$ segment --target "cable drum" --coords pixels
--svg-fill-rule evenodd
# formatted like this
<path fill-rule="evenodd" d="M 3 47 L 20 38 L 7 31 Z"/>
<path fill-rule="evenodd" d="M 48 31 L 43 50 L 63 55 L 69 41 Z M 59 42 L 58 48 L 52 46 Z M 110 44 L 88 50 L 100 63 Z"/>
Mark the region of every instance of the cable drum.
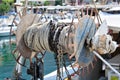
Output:
<path fill-rule="evenodd" d="M 64 46 L 65 50 L 67 50 L 67 45 L 66 47 L 67 43 L 66 44 L 67 40 L 67 32 L 66 34 L 68 26 L 66 26 L 66 28 L 65 26 L 61 32 L 59 39 L 59 44 L 60 46 Z"/>
<path fill-rule="evenodd" d="M 82 62 L 86 64 L 90 63 L 94 60 L 93 59 L 94 56 L 90 54 L 87 54 L 88 57 L 86 57 L 86 54 L 84 52 L 84 46 L 85 46 L 84 44 L 86 40 L 86 38 L 92 39 L 93 35 L 94 36 L 96 28 L 94 21 L 89 17 L 83 17 L 81 20 L 81 25 L 78 25 L 76 29 L 73 24 L 71 27 L 71 29 L 69 25 L 65 26 L 64 24 L 64 26 L 60 25 L 60 26 L 55 25 L 55 23 L 51 21 L 46 22 L 42 24 L 37 24 L 33 25 L 27 29 L 27 30 L 24 35 L 24 39 L 25 43 L 27 46 L 28 47 L 32 50 L 36 52 L 48 51 L 52 52 L 59 53 L 61 54 L 60 50 L 61 51 L 65 53 L 62 54 L 66 53 L 69 53 L 71 56 L 75 51 L 76 49 L 76 54 L 74 55 L 78 58 L 78 62 Z M 89 49 L 85 47 L 85 52 L 88 51 L 87 53 L 90 53 Z M 74 35 L 76 36 L 71 36 L 71 34 Z M 77 44 L 75 47 L 74 44 Z M 52 30 L 53 27 L 53 32 Z"/>
<path fill-rule="evenodd" d="M 50 23 L 47 22 L 45 23 L 41 25 L 42 24 L 37 24 L 33 25 L 27 29 L 27 30 L 24 34 L 24 39 L 25 43 L 27 46 L 28 47 L 32 50 L 36 52 L 41 52 L 45 50 L 49 50 L 48 51 L 50 50 L 49 47 L 47 39 L 48 37 L 49 27 L 48 29 L 49 25 L 48 24 Z M 45 36 L 47 37 L 44 37 Z"/>
<path fill-rule="evenodd" d="M 30 65 L 31 66 L 34 57 L 38 63 L 39 61 L 39 53 L 42 57 L 42 60 L 44 56 L 44 52 L 48 51 L 49 52 L 54 52 L 56 61 L 57 69 L 57 77 L 61 78 L 60 66 L 61 67 L 66 67 L 64 57 L 63 57 L 64 55 L 62 54 L 67 53 L 69 56 L 70 54 L 69 59 L 72 59 L 74 56 L 77 64 L 78 70 L 78 75 L 81 75 L 82 72 L 84 73 L 84 69 L 89 70 L 90 65 L 93 69 L 95 61 L 95 56 L 93 52 L 94 50 L 101 54 L 99 51 L 99 48 L 103 47 L 101 52 L 103 52 L 103 48 L 106 46 L 106 42 L 107 42 L 111 41 L 111 44 L 108 44 L 109 48 L 105 48 L 105 50 L 111 52 L 115 51 L 116 47 L 113 45 L 117 43 L 112 44 L 112 41 L 113 40 L 108 38 L 106 41 L 107 36 L 105 34 L 105 41 L 101 44 L 104 44 L 104 46 L 102 45 L 94 44 L 94 42 L 98 42 L 100 41 L 95 35 L 97 30 L 97 26 L 95 23 L 94 19 L 90 16 L 82 16 L 84 17 L 80 18 L 78 23 L 74 23 L 73 21 L 69 24 L 62 23 L 62 26 L 61 23 L 57 23 L 57 24 L 53 21 L 47 21 L 43 23 L 35 23 L 30 26 L 27 23 L 26 26 L 25 31 L 23 28 L 22 30 L 17 32 L 19 35 L 21 31 L 23 33 L 19 36 L 21 37 L 17 45 L 17 47 L 16 52 L 13 53 L 19 54 L 19 55 L 16 60 L 18 63 L 23 64 L 19 62 L 21 56 L 26 59 L 29 59 Z M 74 70 L 72 63 L 71 66 L 73 69 Z M 17 34 L 17 39 L 19 37 Z M 19 29 L 23 27 L 18 28 Z M 25 62 L 25 61 L 26 60 L 22 61 Z M 82 71 L 81 70 L 78 69 L 82 69 Z M 68 74 L 67 74 L 68 76 L 70 75 Z M 96 47 L 97 45 L 98 47 Z M 75 70 L 74 72 L 76 72 Z M 115 50 L 112 50 L 113 49 Z M 67 69 L 66 70 L 67 72 Z"/>
<path fill-rule="evenodd" d="M 61 25 L 61 23 L 57 23 L 57 24 L 53 21 L 47 21 L 43 23 L 40 23 L 34 24 L 28 27 L 23 34 L 22 38 L 21 39 L 17 48 L 22 56 L 26 58 L 31 58 L 32 51 L 33 52 L 35 52 L 40 53 L 45 51 L 54 52 L 56 54 L 62 54 L 67 53 L 71 55 L 72 56 L 71 58 L 75 56 L 76 60 L 80 65 L 87 66 L 91 63 L 92 63 L 93 59 L 94 59 L 94 55 L 90 49 L 93 45 L 94 46 L 92 42 L 95 40 L 94 38 L 93 38 L 95 34 L 97 29 L 96 29 L 97 27 L 95 23 L 94 19 L 89 16 L 83 16 L 78 23 L 76 27 L 73 24 L 72 26 L 69 24 Z M 97 51 L 98 48 L 93 48 Z M 91 44 L 92 43 L 92 46 L 88 46 Z"/>
<path fill-rule="evenodd" d="M 65 52 L 68 51 L 66 52 L 72 54 L 74 52 L 74 48 L 70 47 L 69 47 L 66 45 L 73 44 L 74 44 L 74 37 L 69 37 L 68 36 L 68 33 L 70 26 L 64 26 L 64 27 L 60 34 L 59 41 L 59 45 L 64 46 L 63 52 L 64 50 Z M 72 29 L 70 33 L 73 34 L 74 34 L 74 30 L 75 30 L 74 26 L 72 26 Z M 69 42 L 68 39 L 68 38 L 69 38 Z M 70 44 L 67 44 L 68 43 Z"/>
<path fill-rule="evenodd" d="M 54 51 L 57 64 L 58 74 L 59 78 L 61 77 L 59 72 L 60 67 L 67 66 L 61 63 L 65 63 L 64 60 L 63 54 L 66 53 L 70 54 L 70 59 L 73 57 L 75 57 L 76 61 L 77 64 L 78 62 L 78 66 L 83 69 L 83 73 L 84 71 L 84 69 L 90 66 L 90 63 L 92 67 L 93 66 L 92 62 L 94 61 L 95 57 L 94 53 L 93 52 L 94 50 L 101 54 L 105 50 L 104 52 L 109 52 L 111 53 L 115 51 L 118 46 L 116 43 L 112 41 L 112 37 L 111 39 L 105 35 L 105 40 L 101 43 L 99 38 L 97 40 L 98 34 L 97 37 L 95 35 L 98 27 L 95 22 L 91 15 L 93 14 L 94 11 L 91 11 L 91 13 L 90 17 L 87 13 L 85 16 L 82 8 L 81 10 L 81 17 L 79 17 L 80 15 L 77 15 L 78 19 L 78 22 L 74 23 L 73 18 L 71 23 L 67 22 L 68 23 L 62 23 L 62 24 L 58 22 L 57 24 L 53 21 L 52 20 L 44 22 L 43 21 L 39 22 L 40 20 L 40 16 L 39 18 L 37 14 L 27 14 L 22 16 L 19 24 L 17 24 L 18 27 L 16 33 L 16 42 L 17 46 L 15 51 L 12 53 L 17 54 L 19 54 L 18 55 L 17 59 L 15 56 L 15 58 L 18 63 L 22 64 L 23 64 L 21 67 L 25 64 L 26 59 L 27 59 L 29 59 L 30 65 L 31 68 L 32 64 L 32 59 L 35 58 L 37 63 L 38 61 L 39 63 L 40 59 L 38 53 L 43 57 L 41 58 L 42 60 L 44 56 L 44 52 L 48 51 L 53 53 Z M 24 59 L 23 63 L 19 63 L 22 61 L 20 59 L 21 57 L 25 58 L 25 61 Z M 106 26 L 107 25 L 103 25 L 104 29 Z M 100 31 L 101 33 L 101 30 L 97 31 L 99 32 Z M 108 32 L 106 29 L 105 32 Z M 98 46 L 98 42 L 100 43 Z M 107 38 L 109 39 L 106 40 L 106 38 Z M 81 73 L 81 71 L 78 72 Z M 88 12 L 88 9 L 87 10 Z"/>

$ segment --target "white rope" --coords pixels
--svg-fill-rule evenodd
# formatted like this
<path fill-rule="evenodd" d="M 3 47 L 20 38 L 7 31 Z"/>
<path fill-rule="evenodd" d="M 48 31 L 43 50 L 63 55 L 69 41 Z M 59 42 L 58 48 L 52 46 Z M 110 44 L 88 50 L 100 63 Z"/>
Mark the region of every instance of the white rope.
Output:
<path fill-rule="evenodd" d="M 69 26 L 65 26 L 62 30 L 59 37 L 59 43 L 62 47 L 63 45 L 65 49 L 63 50 L 68 50 L 69 52 L 67 53 L 71 52 L 72 54 L 73 50 L 71 47 L 71 49 L 66 46 L 68 45 L 67 42 L 68 42 L 70 43 L 68 44 L 72 44 L 72 39 L 75 39 L 73 37 L 69 37 L 69 41 L 68 41 L 67 36 L 68 38 L 68 34 Z M 71 33 L 73 33 L 74 29 L 73 28 Z M 73 25 L 72 27 L 74 27 Z"/>
<path fill-rule="evenodd" d="M 102 63 L 103 62 L 112 70 L 119 76 L 120 76 L 120 73 L 114 68 L 104 59 L 95 51 L 92 52 L 95 54 L 101 61 L 102 59 Z"/>

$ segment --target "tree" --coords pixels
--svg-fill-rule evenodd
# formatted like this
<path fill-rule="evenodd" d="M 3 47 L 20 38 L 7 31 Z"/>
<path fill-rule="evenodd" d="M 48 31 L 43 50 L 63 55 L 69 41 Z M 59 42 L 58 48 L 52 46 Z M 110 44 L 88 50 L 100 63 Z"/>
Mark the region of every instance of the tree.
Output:
<path fill-rule="evenodd" d="M 55 5 L 62 5 L 62 0 L 56 0 L 55 3 Z"/>
<path fill-rule="evenodd" d="M 44 4 L 45 6 L 50 5 L 50 2 L 49 1 L 45 1 Z"/>
<path fill-rule="evenodd" d="M 2 0 L 2 2 L 14 3 L 13 2 L 15 1 L 13 0 Z"/>
<path fill-rule="evenodd" d="M 2 3 L 0 3 L 0 15 L 3 15 L 9 11 L 10 11 L 11 7 L 14 2 L 14 0 L 2 0 Z"/>
<path fill-rule="evenodd" d="M 10 10 L 10 5 L 7 3 L 1 3 L 0 6 L 0 15 L 4 15 L 6 13 Z"/>
<path fill-rule="evenodd" d="M 11 5 L 14 3 L 14 0 L 2 0 L 3 3 L 7 3 Z"/>

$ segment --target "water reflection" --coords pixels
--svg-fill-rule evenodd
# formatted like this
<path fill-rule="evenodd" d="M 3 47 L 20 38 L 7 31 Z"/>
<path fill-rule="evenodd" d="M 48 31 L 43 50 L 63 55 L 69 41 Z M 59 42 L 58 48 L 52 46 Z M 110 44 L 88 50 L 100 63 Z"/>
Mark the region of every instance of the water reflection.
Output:
<path fill-rule="evenodd" d="M 11 46 L 10 45 L 10 38 L 11 40 L 11 41 L 15 41 L 15 36 L 8 36 L 6 37 L 0 37 L 0 48 L 1 50 L 4 46 L 5 45 Z"/>
<path fill-rule="evenodd" d="M 9 42 L 10 41 L 9 39 L 10 39 L 9 37 L 0 37 L 0 63 L 7 62 L 7 61 L 10 61 L 13 60 L 12 55 L 11 55 L 11 49 L 13 50 L 16 46 L 15 44 L 12 44 L 10 48 L 10 43 Z M 11 37 L 12 40 L 15 40 L 15 36 L 13 36 Z M 1 65 L 1 64 L 0 65 Z"/>
<path fill-rule="evenodd" d="M 9 37 L 0 37 L 0 80 L 4 80 L 6 77 L 11 78 L 16 64 L 16 62 L 13 57 L 11 53 L 11 50 L 9 41 Z M 48 52 L 47 53 L 45 56 L 44 61 L 44 74 L 47 74 L 55 70 L 56 68 L 55 60 L 54 59 L 54 55 Z M 27 68 L 23 67 L 22 70 L 22 77 L 27 80 L 30 80 L 31 78 L 31 76 L 26 73 Z M 12 46 L 12 50 L 15 49 L 16 46 L 13 42 Z M 12 36 L 12 40 L 15 40 L 15 36 Z"/>
<path fill-rule="evenodd" d="M 16 62 L 11 53 L 11 50 L 9 42 L 9 37 L 0 37 L 0 80 L 4 80 L 6 77 L 11 78 L 12 75 L 16 64 Z M 45 75 L 55 70 L 56 70 L 56 65 L 54 57 L 54 54 L 52 53 L 47 52 L 44 58 L 44 73 Z M 30 80 L 31 78 L 31 76 L 26 73 L 27 68 L 23 67 L 22 70 L 22 77 L 27 80 Z M 16 46 L 13 42 L 12 46 L 12 50 L 15 49 Z M 12 36 L 12 40 L 15 40 L 15 36 Z"/>
<path fill-rule="evenodd" d="M 10 37 L 9 36 L 7 37 L 0 37 L 0 80 L 2 80 L 7 77 L 11 77 L 11 74 L 13 70 L 13 66 L 15 66 L 15 61 L 12 56 L 11 53 L 11 49 L 13 50 L 15 48 L 15 44 L 12 44 L 11 48 L 10 49 L 10 45 L 9 41 Z M 14 39 L 15 41 L 15 36 L 14 36 L 11 37 L 13 41 Z"/>

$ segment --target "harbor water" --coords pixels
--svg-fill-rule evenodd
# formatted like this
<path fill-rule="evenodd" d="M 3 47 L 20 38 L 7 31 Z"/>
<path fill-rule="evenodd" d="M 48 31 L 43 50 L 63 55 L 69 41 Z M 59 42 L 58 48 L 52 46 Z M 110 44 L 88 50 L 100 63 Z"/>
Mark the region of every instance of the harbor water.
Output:
<path fill-rule="evenodd" d="M 16 62 L 11 53 L 11 48 L 13 51 L 16 47 L 17 46 L 13 43 L 11 47 L 10 48 L 9 39 L 11 38 L 7 37 L 0 37 L 0 80 L 4 80 L 6 78 L 11 78 L 13 74 L 14 69 L 16 64 Z M 53 71 L 56 70 L 56 63 L 54 58 L 54 54 L 52 53 L 46 52 L 44 59 L 44 75 L 48 74 Z M 23 67 L 22 70 L 22 77 L 27 80 L 30 80 L 31 78 L 31 76 L 27 74 L 26 70 L 28 69 L 25 67 Z M 15 39 L 14 35 L 12 38 L 13 39 Z"/>

